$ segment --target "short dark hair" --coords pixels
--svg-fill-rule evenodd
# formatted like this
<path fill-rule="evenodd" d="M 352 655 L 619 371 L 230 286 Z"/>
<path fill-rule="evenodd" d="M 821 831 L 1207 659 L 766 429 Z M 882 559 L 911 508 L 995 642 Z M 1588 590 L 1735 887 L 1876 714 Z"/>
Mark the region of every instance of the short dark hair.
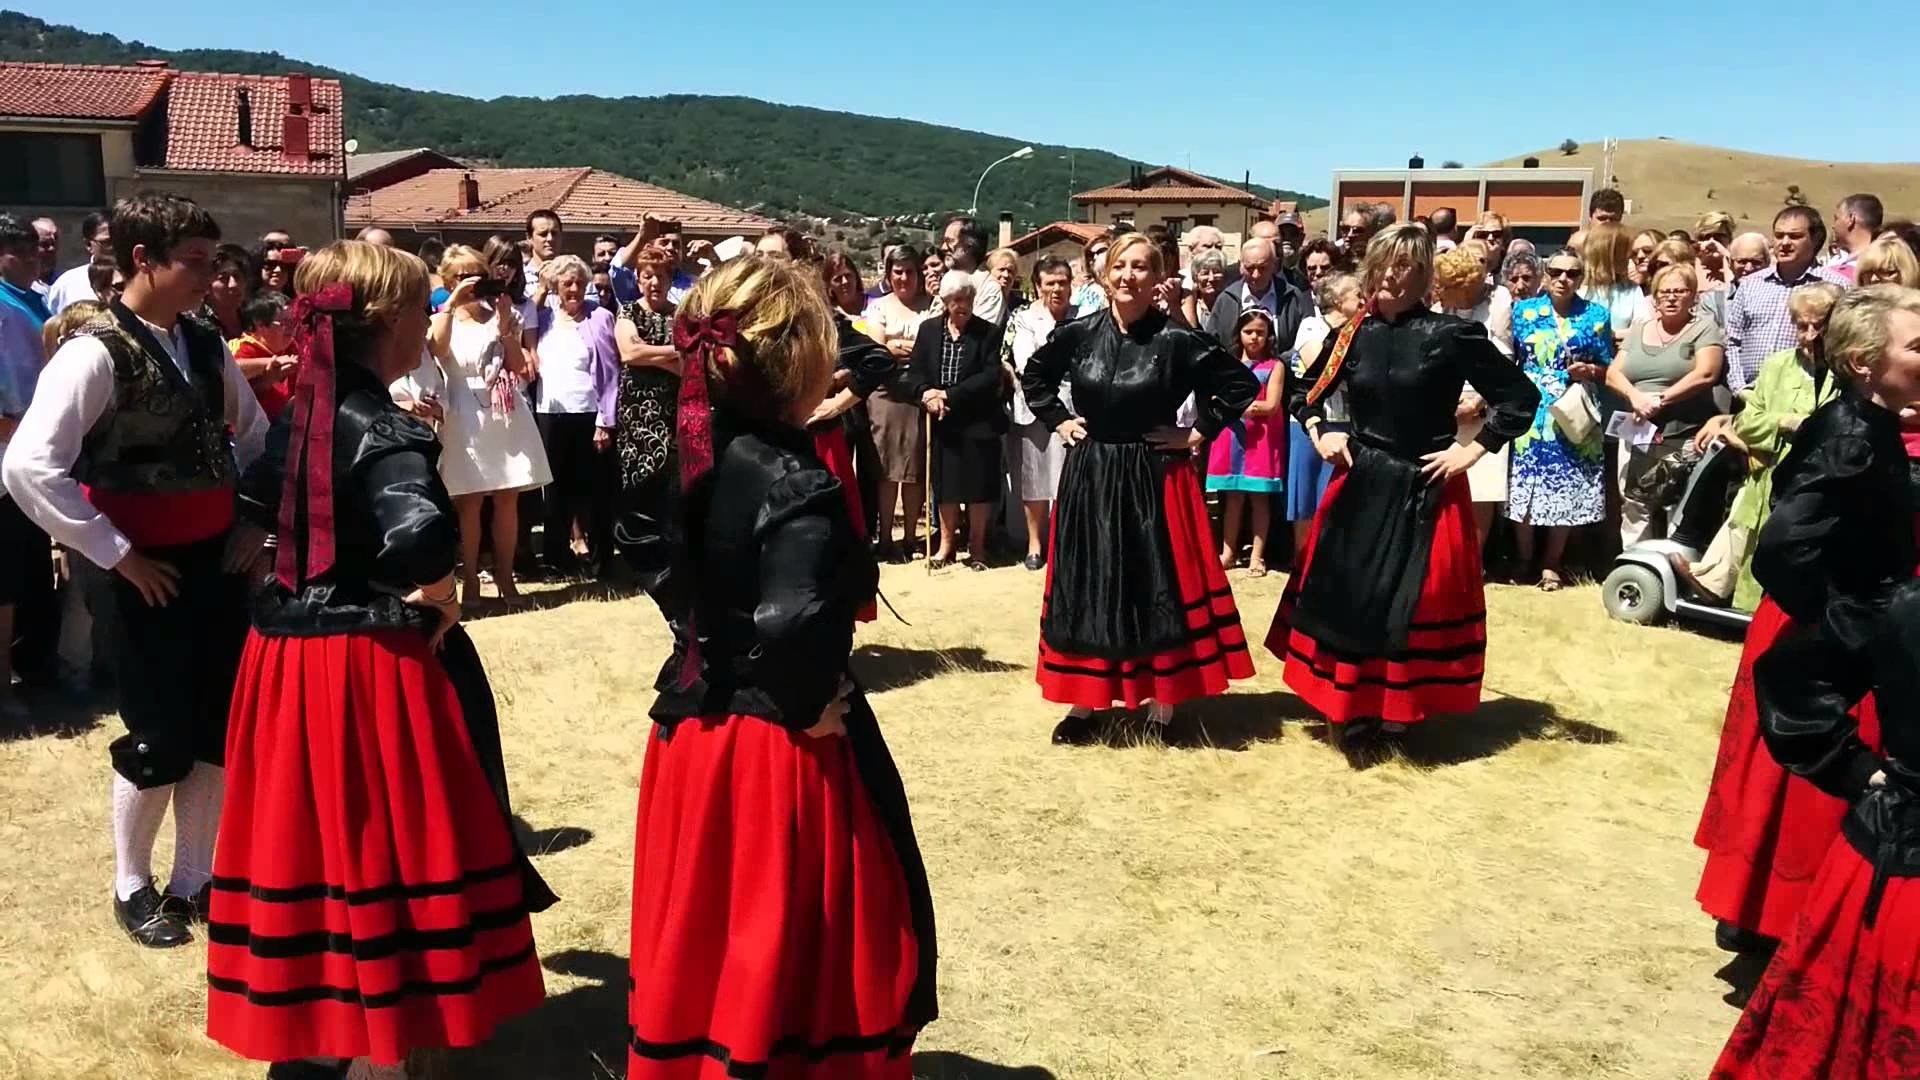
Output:
<path fill-rule="evenodd" d="M 256 265 L 253 254 L 239 244 L 223 243 L 216 247 L 214 254 L 214 273 L 217 277 L 224 271 L 230 271 L 251 286 L 253 278 L 257 278 Z"/>
<path fill-rule="evenodd" d="M 1884 207 L 1880 198 L 1870 193 L 1859 193 L 1845 197 L 1840 204 L 1841 208 L 1858 220 L 1861 226 L 1865 228 L 1871 233 L 1879 233 L 1884 220 Z"/>
<path fill-rule="evenodd" d="M 963 228 L 953 248 L 956 253 L 965 251 L 975 264 L 984 262 L 987 250 L 984 232 L 976 227 Z"/>
<path fill-rule="evenodd" d="M 429 236 L 422 239 L 416 252 L 417 256 L 431 268 L 437 267 L 446 247 L 444 241 L 437 237 Z"/>
<path fill-rule="evenodd" d="M 110 225 L 111 217 L 111 210 L 102 210 L 89 213 L 82 218 L 81 227 L 82 234 L 87 242 L 91 242 L 102 226 Z"/>
<path fill-rule="evenodd" d="M 262 290 L 245 301 L 239 310 L 243 326 L 249 330 L 275 323 L 291 303 L 285 294 L 272 290 Z"/>
<path fill-rule="evenodd" d="M 551 209 L 543 209 L 534 211 L 528 215 L 525 221 L 525 235 L 529 237 L 533 235 L 535 223 L 544 218 L 552 221 L 556 232 L 564 232 L 564 224 L 557 212 Z"/>
<path fill-rule="evenodd" d="M 182 242 L 197 239 L 219 241 L 222 233 L 212 215 L 190 199 L 167 193 L 142 193 L 116 201 L 109 224 L 116 263 L 121 273 L 129 278 L 136 272 L 133 257 L 134 248 L 144 248 L 149 260 L 164 265 L 170 261 L 174 247 Z"/>
<path fill-rule="evenodd" d="M 1776 214 L 1773 224 L 1776 229 L 1786 219 L 1797 216 L 1804 220 L 1808 229 L 1809 237 L 1817 252 L 1825 246 L 1828 235 L 1828 231 L 1823 219 L 1817 210 L 1809 206 L 1794 205 L 1785 207 Z"/>
<path fill-rule="evenodd" d="M 1624 216 L 1626 207 L 1624 196 L 1617 190 L 1609 187 L 1594 191 L 1589 200 L 1589 216 L 1598 211 L 1606 211 Z"/>
<path fill-rule="evenodd" d="M 973 229 L 978 226 L 977 218 L 970 214 L 955 214 L 948 217 L 943 226 L 942 233 L 956 222 L 961 223 L 963 231 Z"/>
<path fill-rule="evenodd" d="M 1045 274 L 1060 273 L 1067 273 L 1071 279 L 1073 268 L 1072 264 L 1067 260 L 1057 255 L 1046 255 L 1037 260 L 1032 269 L 1031 278 L 1034 288 L 1038 291 L 1040 278 Z"/>
<path fill-rule="evenodd" d="M 38 243 L 37 230 L 28 222 L 8 213 L 0 213 L 0 251 L 10 251 L 21 248 L 30 247 L 37 251 Z"/>
<path fill-rule="evenodd" d="M 895 265 L 909 265 L 916 275 L 920 275 L 925 256 L 913 243 L 902 242 L 895 245 L 889 250 L 883 268 L 883 274 L 889 274 Z"/>
<path fill-rule="evenodd" d="M 618 238 L 608 233 L 600 233 L 595 236 L 592 243 L 596 246 L 602 243 L 611 243 L 620 246 L 620 242 Z"/>

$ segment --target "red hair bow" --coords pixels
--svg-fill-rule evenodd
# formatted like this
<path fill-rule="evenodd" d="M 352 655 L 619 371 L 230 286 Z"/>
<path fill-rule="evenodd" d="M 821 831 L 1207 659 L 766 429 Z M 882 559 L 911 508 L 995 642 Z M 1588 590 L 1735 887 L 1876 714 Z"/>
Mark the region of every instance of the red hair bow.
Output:
<path fill-rule="evenodd" d="M 353 290 L 346 282 L 333 282 L 314 293 L 299 295 L 289 311 L 296 326 L 295 349 L 301 361 L 295 376 L 293 424 L 279 513 L 275 576 L 289 591 L 332 568 L 335 557 L 333 478 L 333 429 L 335 408 L 333 315 L 352 310 Z M 306 514 L 304 544 L 296 533 L 303 492 Z M 303 572 L 300 548 L 305 552 Z"/>
<path fill-rule="evenodd" d="M 689 491 L 713 466 L 712 414 L 707 384 L 708 365 L 721 349 L 736 349 L 739 345 L 737 316 L 731 311 L 719 311 L 706 318 L 684 314 L 677 316 L 673 331 L 673 343 L 683 362 L 676 423 L 682 494 Z M 699 673 L 701 661 L 698 630 L 689 611 L 682 667 L 677 681 L 679 689 L 689 688 Z"/>

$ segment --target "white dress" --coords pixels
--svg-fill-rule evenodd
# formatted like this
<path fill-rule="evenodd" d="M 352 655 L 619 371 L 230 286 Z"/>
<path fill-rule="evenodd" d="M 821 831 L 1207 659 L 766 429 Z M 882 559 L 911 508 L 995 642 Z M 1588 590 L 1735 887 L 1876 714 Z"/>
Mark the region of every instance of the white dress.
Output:
<path fill-rule="evenodd" d="M 490 383 L 504 372 L 503 348 L 494 322 L 464 319 L 453 314 L 449 347 L 452 364 L 426 357 L 414 374 L 410 392 L 438 394 L 444 411 L 440 471 L 450 495 L 522 491 L 550 484 L 552 476 L 535 421 L 522 393 L 513 394 L 511 411 L 501 412 L 494 404 Z"/>

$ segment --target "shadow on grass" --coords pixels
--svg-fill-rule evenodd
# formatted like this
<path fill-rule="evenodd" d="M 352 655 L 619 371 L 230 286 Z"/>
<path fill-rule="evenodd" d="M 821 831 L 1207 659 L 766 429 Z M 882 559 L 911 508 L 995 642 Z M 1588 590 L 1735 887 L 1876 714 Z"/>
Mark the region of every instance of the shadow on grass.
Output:
<path fill-rule="evenodd" d="M 10 742 L 49 737 L 68 739 L 83 736 L 102 724 L 105 718 L 117 713 L 117 700 L 112 692 L 92 693 L 83 698 L 51 689 L 32 689 L 21 693 L 28 710 L 27 720 L 18 724 L 0 722 L 0 742 Z"/>
<path fill-rule="evenodd" d="M 1737 953 L 1721 968 L 1714 975 L 1728 985 L 1729 990 L 1721 999 L 1727 1004 L 1737 1009 L 1743 1009 L 1758 985 L 1774 954 L 1771 949 Z"/>
<path fill-rule="evenodd" d="M 1257 743 L 1281 738 L 1286 722 L 1309 720 L 1312 714 L 1292 693 L 1270 691 L 1254 693 L 1228 693 L 1181 704 L 1165 731 L 1147 719 L 1147 709 L 1127 710 L 1115 709 L 1096 712 L 1097 730 L 1093 745 L 1124 749 L 1148 746 L 1164 746 L 1181 749 L 1210 749 L 1239 752 Z"/>
<path fill-rule="evenodd" d="M 519 604 L 509 604 L 498 598 L 484 598 L 477 606 L 477 610 L 465 621 L 473 621 L 520 613 L 549 610 L 585 600 L 614 601 L 645 594 L 638 584 L 625 580 L 577 580 L 558 588 L 522 592 Z"/>
<path fill-rule="evenodd" d="M 852 671 L 869 694 L 904 688 L 947 674 L 994 673 L 1022 670 L 1025 666 L 989 658 L 981 648 L 973 646 L 926 650 L 883 645 L 866 645 L 855 649 L 851 661 Z"/>
<path fill-rule="evenodd" d="M 595 835 L 591 830 L 583 827 L 565 826 L 537 829 L 522 817 L 515 815 L 513 819 L 514 830 L 523 850 L 531 857 L 536 858 L 569 850 L 589 843 Z"/>
<path fill-rule="evenodd" d="M 913 1054 L 912 1061 L 914 1080 L 1059 1080 L 1053 1072 L 1038 1066 L 1009 1066 L 986 1062 L 964 1054 L 938 1051 Z"/>
<path fill-rule="evenodd" d="M 597 950 L 568 950 L 543 958 L 543 967 L 552 972 L 590 981 L 549 997 L 538 1009 L 505 1022 L 487 1044 L 473 1049 L 432 1055 L 427 1067 L 414 1074 L 424 1080 L 610 1080 L 625 1075 L 629 969 L 627 958 Z"/>
<path fill-rule="evenodd" d="M 1552 703 L 1516 697 L 1500 697 L 1484 702 L 1476 712 L 1459 716 L 1435 718 L 1408 728 L 1401 749 L 1409 763 L 1426 766 L 1455 765 L 1491 757 L 1525 741 L 1552 741 L 1600 745 L 1614 744 L 1622 739 L 1618 732 L 1601 726 L 1560 716 Z"/>

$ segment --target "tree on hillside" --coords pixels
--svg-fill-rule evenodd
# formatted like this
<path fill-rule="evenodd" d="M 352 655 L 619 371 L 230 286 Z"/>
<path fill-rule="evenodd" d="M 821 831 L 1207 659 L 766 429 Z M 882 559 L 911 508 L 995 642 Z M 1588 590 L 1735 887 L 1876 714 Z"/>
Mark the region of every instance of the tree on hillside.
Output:
<path fill-rule="evenodd" d="M 1580 143 L 1570 138 L 1565 140 L 1559 145 L 1559 149 L 1562 154 L 1567 156 L 1571 156 L 1578 152 Z"/>
<path fill-rule="evenodd" d="M 1786 196 L 1784 201 L 1786 205 L 1795 206 L 1807 206 L 1807 200 L 1798 185 L 1788 185 Z"/>
<path fill-rule="evenodd" d="M 1443 161 L 1441 167 L 1444 169 L 1459 169 L 1465 167 L 1460 161 L 1448 159 L 1450 160 Z"/>

